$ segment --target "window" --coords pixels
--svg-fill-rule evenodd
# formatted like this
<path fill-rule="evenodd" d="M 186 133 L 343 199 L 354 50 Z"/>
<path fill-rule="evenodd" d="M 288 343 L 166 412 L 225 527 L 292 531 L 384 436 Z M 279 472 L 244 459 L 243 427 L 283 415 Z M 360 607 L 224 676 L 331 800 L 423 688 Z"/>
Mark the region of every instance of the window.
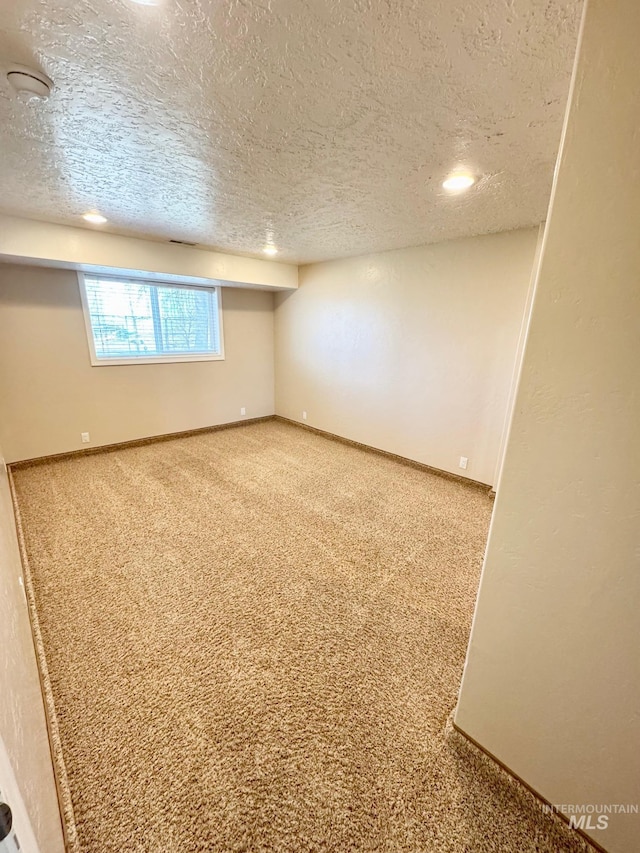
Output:
<path fill-rule="evenodd" d="M 79 278 L 92 365 L 214 360 L 223 358 L 220 288 L 194 287 L 137 280 L 120 279 L 79 274 Z"/>

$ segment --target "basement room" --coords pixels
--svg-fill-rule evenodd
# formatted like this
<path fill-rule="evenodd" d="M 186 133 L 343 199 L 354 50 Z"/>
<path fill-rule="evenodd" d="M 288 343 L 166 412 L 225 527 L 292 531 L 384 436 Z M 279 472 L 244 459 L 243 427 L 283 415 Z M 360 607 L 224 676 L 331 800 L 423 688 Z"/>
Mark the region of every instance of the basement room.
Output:
<path fill-rule="evenodd" d="M 640 267 L 640 4 L 631 0 L 384 0 L 0 0 L 0 853 L 637 853 L 640 849 L 640 455 L 639 451 Z"/>

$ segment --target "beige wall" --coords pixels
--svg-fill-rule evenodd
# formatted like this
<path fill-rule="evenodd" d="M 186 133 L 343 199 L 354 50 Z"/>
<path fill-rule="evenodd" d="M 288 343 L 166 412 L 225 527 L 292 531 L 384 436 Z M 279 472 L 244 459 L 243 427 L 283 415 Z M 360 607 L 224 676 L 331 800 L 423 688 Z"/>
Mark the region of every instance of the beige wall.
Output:
<path fill-rule="evenodd" d="M 559 804 L 640 804 L 640 444 L 638 440 L 640 419 L 640 238 L 639 60 L 640 6 L 636 0 L 589 0 L 571 104 L 543 248 L 524 362 L 502 477 L 500 482 L 456 722 L 549 801 Z M 640 815 L 610 815 L 608 829 L 591 831 L 593 838 L 612 853 L 634 853 L 640 849 Z"/>
<path fill-rule="evenodd" d="M 0 436 L 8 462 L 83 448 L 79 433 L 89 431 L 93 446 L 241 420 L 240 409 L 245 406 L 247 418 L 274 414 L 273 343 L 273 294 L 245 289 L 223 288 L 225 361 L 91 367 L 77 278 L 75 272 L 22 266 L 0 265 Z"/>
<path fill-rule="evenodd" d="M 5 465 L 0 456 L 0 751 L 0 790 L 9 798 L 15 817 L 15 828 L 23 850 L 35 851 L 34 835 L 41 853 L 63 853 L 63 842 L 42 700 L 22 581 L 22 571 Z"/>
<path fill-rule="evenodd" d="M 305 410 L 308 424 L 451 472 L 462 473 L 483 483 L 493 483 L 515 357 L 536 247 L 536 228 L 310 265 L 300 269 L 298 292 L 276 294 L 276 413 L 300 421 Z M 470 458 L 465 473 L 458 466 L 460 455 Z"/>
<path fill-rule="evenodd" d="M 70 269 L 82 269 L 89 272 L 141 276 L 153 279 L 210 284 L 218 281 L 239 286 L 255 286 L 267 289 L 296 289 L 298 282 L 298 270 L 296 265 L 271 260 L 250 258 L 205 249 L 134 237 L 128 237 L 105 232 L 101 228 L 69 226 L 31 220 L 0 214 L 0 259 L 4 262 Z"/>

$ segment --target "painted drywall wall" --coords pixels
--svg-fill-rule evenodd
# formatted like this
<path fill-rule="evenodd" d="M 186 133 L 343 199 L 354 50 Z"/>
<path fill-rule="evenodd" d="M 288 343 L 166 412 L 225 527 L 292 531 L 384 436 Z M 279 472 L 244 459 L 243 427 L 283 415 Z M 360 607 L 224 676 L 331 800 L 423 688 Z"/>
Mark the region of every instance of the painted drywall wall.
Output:
<path fill-rule="evenodd" d="M 10 804 L 12 816 L 12 827 L 7 837 L 0 844 L 0 852 L 5 853 L 42 853 L 42 849 L 36 840 L 28 813 L 7 752 L 1 736 L 0 739 L 0 802 Z"/>
<path fill-rule="evenodd" d="M 552 803 L 575 805 L 640 804 L 640 669 L 638 611 L 640 600 L 640 402 L 638 368 L 640 361 L 640 153 L 638 123 L 640 5 L 634 0 L 589 0 L 568 118 L 544 242 L 518 394 L 498 493 L 456 719 L 456 723 Z M 604 829 L 589 830 L 594 839 L 612 853 L 633 853 L 640 849 L 640 814 L 611 814 Z"/>
<path fill-rule="evenodd" d="M 276 294 L 276 413 L 301 422 L 304 410 L 309 425 L 485 483 L 493 484 L 518 340 L 530 282 L 538 230 L 528 229 L 310 265 L 300 269 L 300 288 L 292 294 Z M 470 459 L 466 472 L 458 468 L 461 455 Z"/>
<path fill-rule="evenodd" d="M 530 277 L 530 281 L 520 328 L 509 386 L 509 392 L 503 422 L 494 477 L 492 482 L 494 489 L 498 488 L 503 465 L 509 431 L 514 409 L 518 382 L 521 370 L 535 286 L 535 279 L 537 274 L 545 226 L 542 222 L 538 229 L 536 247 Z"/>
<path fill-rule="evenodd" d="M 77 277 L 74 272 L 22 266 L 0 265 L 0 437 L 9 462 L 83 448 L 80 432 L 89 432 L 94 446 L 241 420 L 240 410 L 244 406 L 247 418 L 274 414 L 273 339 L 273 295 L 268 292 L 224 287 L 222 297 L 224 323 L 225 361 L 91 367 Z"/>
<path fill-rule="evenodd" d="M 81 228 L 31 220 L 0 214 L 0 257 L 1 261 L 56 268 L 79 269 L 97 273 L 120 274 L 164 280 L 250 287 L 272 290 L 297 288 L 298 270 L 295 264 L 238 256 L 185 245 L 178 245 L 135 237 L 127 237 L 88 227 Z"/>
<path fill-rule="evenodd" d="M 0 760 L 0 789 L 14 812 L 15 830 L 22 848 L 32 853 L 63 853 L 64 847 L 40 686 L 22 579 L 22 569 L 17 540 L 12 506 L 5 465 L 0 455 Z"/>

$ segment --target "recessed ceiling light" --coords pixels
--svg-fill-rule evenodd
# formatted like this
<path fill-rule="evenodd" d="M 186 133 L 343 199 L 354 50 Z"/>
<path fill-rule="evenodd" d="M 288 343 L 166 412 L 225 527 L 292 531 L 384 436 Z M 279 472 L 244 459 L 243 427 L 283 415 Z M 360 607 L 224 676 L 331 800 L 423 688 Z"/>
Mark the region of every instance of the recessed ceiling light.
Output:
<path fill-rule="evenodd" d="M 278 249 L 275 246 L 271 245 L 266 245 L 263 250 L 264 253 L 270 256 L 274 256 L 278 253 Z"/>
<path fill-rule="evenodd" d="M 99 225 L 103 224 L 107 222 L 107 218 L 101 214 L 97 212 L 88 212 L 83 215 L 83 219 L 88 222 L 92 224 Z"/>
<path fill-rule="evenodd" d="M 160 4 L 161 0 L 132 0 L 132 2 L 138 5 L 149 6 L 156 6 Z"/>
<path fill-rule="evenodd" d="M 476 179 L 471 175 L 464 173 L 454 173 L 444 181 L 442 185 L 446 190 L 454 192 L 462 191 L 470 188 L 474 184 Z"/>

